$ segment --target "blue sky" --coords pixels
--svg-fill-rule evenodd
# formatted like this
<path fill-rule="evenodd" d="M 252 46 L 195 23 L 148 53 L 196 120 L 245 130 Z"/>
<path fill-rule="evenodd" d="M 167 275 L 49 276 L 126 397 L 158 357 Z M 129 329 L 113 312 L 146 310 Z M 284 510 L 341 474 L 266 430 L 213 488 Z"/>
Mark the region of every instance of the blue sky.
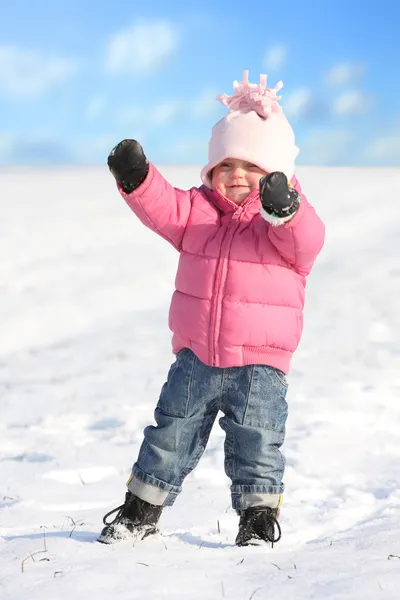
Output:
<path fill-rule="evenodd" d="M 123 138 L 137 138 L 142 144 L 151 161 L 158 163 L 205 163 L 207 155 L 207 144 L 212 125 L 227 112 L 214 98 L 220 93 L 231 93 L 233 80 L 241 78 L 243 69 L 250 69 L 250 81 L 258 81 L 260 73 L 267 73 L 270 87 L 283 79 L 282 104 L 295 132 L 300 151 L 298 163 L 312 165 L 400 165 L 400 34 L 400 1 L 382 0 L 378 3 L 354 0 L 306 0 L 285 2 L 205 0 L 201 2 L 151 0 L 139 3 L 132 0 L 70 0 L 63 2 L 44 0 L 14 0 L 0 5 L 0 164 L 75 163 L 84 164 L 103 163 L 113 145 Z"/>

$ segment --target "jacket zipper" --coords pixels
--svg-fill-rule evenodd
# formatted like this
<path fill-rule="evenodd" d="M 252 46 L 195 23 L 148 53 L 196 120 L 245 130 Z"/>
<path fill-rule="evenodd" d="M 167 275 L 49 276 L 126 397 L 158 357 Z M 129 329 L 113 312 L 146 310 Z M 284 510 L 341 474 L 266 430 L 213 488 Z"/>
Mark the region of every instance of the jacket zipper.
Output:
<path fill-rule="evenodd" d="M 221 284 L 223 270 L 224 266 L 227 261 L 232 240 L 235 232 L 239 224 L 244 207 L 243 206 L 239 206 L 232 216 L 232 220 L 227 229 L 221 243 L 221 250 L 216 273 L 212 296 L 213 300 L 213 303 L 211 307 L 210 328 L 210 341 L 211 365 L 216 366 L 216 338 L 215 326 L 220 302 L 219 295 Z M 234 227 L 232 227 L 232 223 L 234 223 Z"/>

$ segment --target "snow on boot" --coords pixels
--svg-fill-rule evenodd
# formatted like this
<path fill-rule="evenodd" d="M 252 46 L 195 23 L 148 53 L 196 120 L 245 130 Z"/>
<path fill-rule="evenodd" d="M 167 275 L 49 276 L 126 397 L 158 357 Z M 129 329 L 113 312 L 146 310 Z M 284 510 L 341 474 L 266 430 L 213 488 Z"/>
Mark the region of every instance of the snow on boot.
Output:
<path fill-rule="evenodd" d="M 235 542 L 237 546 L 258 545 L 264 545 L 268 543 L 272 546 L 281 539 L 281 529 L 278 521 L 279 513 L 279 508 L 272 508 L 264 506 L 259 506 L 239 511 L 240 517 L 238 534 Z"/>
<path fill-rule="evenodd" d="M 133 539 L 133 541 L 139 541 L 152 534 L 158 531 L 156 525 L 160 517 L 162 510 L 162 506 L 155 506 L 139 498 L 129 491 L 127 491 L 124 504 L 106 514 L 103 519 L 104 527 L 98 539 L 100 543 L 110 544 L 127 539 Z M 115 512 L 118 512 L 112 521 L 108 522 L 107 518 Z"/>

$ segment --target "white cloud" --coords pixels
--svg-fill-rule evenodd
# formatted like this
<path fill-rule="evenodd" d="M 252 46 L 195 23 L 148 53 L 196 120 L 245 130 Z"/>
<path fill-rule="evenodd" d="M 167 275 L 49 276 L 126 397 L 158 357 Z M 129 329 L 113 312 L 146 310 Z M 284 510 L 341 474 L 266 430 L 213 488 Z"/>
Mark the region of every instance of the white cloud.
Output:
<path fill-rule="evenodd" d="M 327 165 L 341 160 L 347 150 L 349 145 L 354 140 L 354 136 L 349 130 L 327 130 L 324 129 L 311 131 L 303 143 L 301 149 L 301 155 L 302 162 L 311 165 Z"/>
<path fill-rule="evenodd" d="M 363 65 L 359 64 L 349 63 L 344 62 L 335 64 L 331 69 L 329 69 L 325 75 L 325 82 L 329 85 L 335 86 L 352 84 L 360 79 L 364 73 L 365 69 Z"/>
<path fill-rule="evenodd" d="M 205 161 L 207 160 L 208 139 L 193 138 L 177 139 L 169 145 L 169 150 L 172 161 L 179 162 L 189 162 L 193 163 Z"/>
<path fill-rule="evenodd" d="M 15 136 L 8 134 L 0 134 L 0 162 L 7 162 L 9 156 L 11 152 L 16 140 Z"/>
<path fill-rule="evenodd" d="M 333 104 L 333 112 L 339 116 L 356 116 L 367 112 L 371 104 L 369 98 L 362 92 L 355 90 L 348 90 L 339 95 Z"/>
<path fill-rule="evenodd" d="M 181 114 L 185 113 L 187 117 L 199 118 L 211 116 L 219 110 L 222 106 L 216 99 L 217 93 L 210 90 L 204 90 L 199 97 L 191 101 L 174 99 L 167 100 L 157 105 L 144 107 L 132 106 L 121 109 L 118 114 L 118 121 L 125 123 L 146 123 L 146 126 L 167 124 L 177 119 Z"/>
<path fill-rule="evenodd" d="M 388 161 L 392 164 L 400 164 L 400 129 L 398 134 L 385 136 L 373 140 L 367 149 L 367 157 L 375 159 Z"/>
<path fill-rule="evenodd" d="M 108 155 L 112 149 L 120 140 L 114 135 L 107 134 L 91 138 L 78 140 L 77 140 L 74 145 L 75 154 L 77 161 L 82 163 L 91 164 L 98 162 L 105 164 Z"/>
<path fill-rule="evenodd" d="M 193 116 L 198 118 L 205 117 L 209 116 L 217 112 L 221 105 L 216 99 L 218 94 L 216 92 L 209 90 L 204 90 L 197 99 L 193 101 L 191 105 L 192 109 Z"/>
<path fill-rule="evenodd" d="M 155 124 L 159 125 L 166 124 L 174 120 L 178 116 L 180 111 L 182 107 L 182 103 L 180 101 L 172 100 L 159 104 L 152 108 L 148 111 L 148 115 L 149 121 Z"/>
<path fill-rule="evenodd" d="M 117 118 L 120 122 L 125 123 L 136 123 L 141 121 L 145 119 L 148 111 L 140 107 L 134 106 L 129 107 L 120 109 L 117 114 Z"/>
<path fill-rule="evenodd" d="M 88 119 L 93 120 L 99 118 L 104 112 L 107 102 L 105 95 L 97 95 L 92 98 L 89 102 L 86 109 L 86 115 Z"/>
<path fill-rule="evenodd" d="M 0 46 L 0 90 L 11 96 L 22 97 L 44 94 L 52 88 L 71 77 L 77 70 L 77 65 L 73 60 L 61 58 L 49 58 L 40 54 L 19 48 L 15 46 Z"/>
<path fill-rule="evenodd" d="M 43 132 L 35 134 L 23 135 L 0 134 L 0 161 L 6 164 L 39 164 L 68 163 L 74 158 L 68 145 L 61 140 L 56 138 L 51 134 Z"/>
<path fill-rule="evenodd" d="M 311 102 L 312 94 L 310 89 L 306 88 L 300 88 L 289 94 L 285 101 L 284 108 L 286 116 L 290 118 L 301 118 L 307 115 L 311 107 Z"/>
<path fill-rule="evenodd" d="M 154 106 L 143 107 L 131 106 L 120 110 L 118 116 L 119 121 L 125 123 L 139 123 L 144 124 L 147 126 L 154 124 L 155 125 L 164 125 L 172 121 L 178 117 L 179 113 L 182 109 L 182 102 L 177 100 L 169 100 Z"/>
<path fill-rule="evenodd" d="M 266 53 L 263 61 L 266 68 L 267 72 L 273 70 L 279 70 L 284 66 L 288 52 L 287 47 L 281 44 L 280 45 L 276 45 L 268 49 Z"/>
<path fill-rule="evenodd" d="M 143 73 L 155 70 L 164 64 L 170 57 L 176 49 L 178 44 L 178 34 L 176 29 L 171 23 L 160 21 L 152 23 L 139 23 L 135 24 L 130 28 L 117 33 L 111 40 L 109 44 L 107 62 L 106 66 L 108 71 L 114 74 L 125 73 Z"/>

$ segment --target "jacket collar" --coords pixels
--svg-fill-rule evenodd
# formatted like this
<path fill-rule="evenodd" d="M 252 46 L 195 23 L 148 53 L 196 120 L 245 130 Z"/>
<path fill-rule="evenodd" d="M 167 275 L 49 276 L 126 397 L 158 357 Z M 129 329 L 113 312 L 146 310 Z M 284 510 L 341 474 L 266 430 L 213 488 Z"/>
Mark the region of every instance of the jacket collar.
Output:
<path fill-rule="evenodd" d="M 209 201 L 218 208 L 221 213 L 226 214 L 234 213 L 240 209 L 240 212 L 244 212 L 250 216 L 251 216 L 260 210 L 260 205 L 259 190 L 253 190 L 242 203 L 241 205 L 237 205 L 224 196 L 219 190 L 212 190 L 203 184 L 199 190 L 204 193 Z"/>

